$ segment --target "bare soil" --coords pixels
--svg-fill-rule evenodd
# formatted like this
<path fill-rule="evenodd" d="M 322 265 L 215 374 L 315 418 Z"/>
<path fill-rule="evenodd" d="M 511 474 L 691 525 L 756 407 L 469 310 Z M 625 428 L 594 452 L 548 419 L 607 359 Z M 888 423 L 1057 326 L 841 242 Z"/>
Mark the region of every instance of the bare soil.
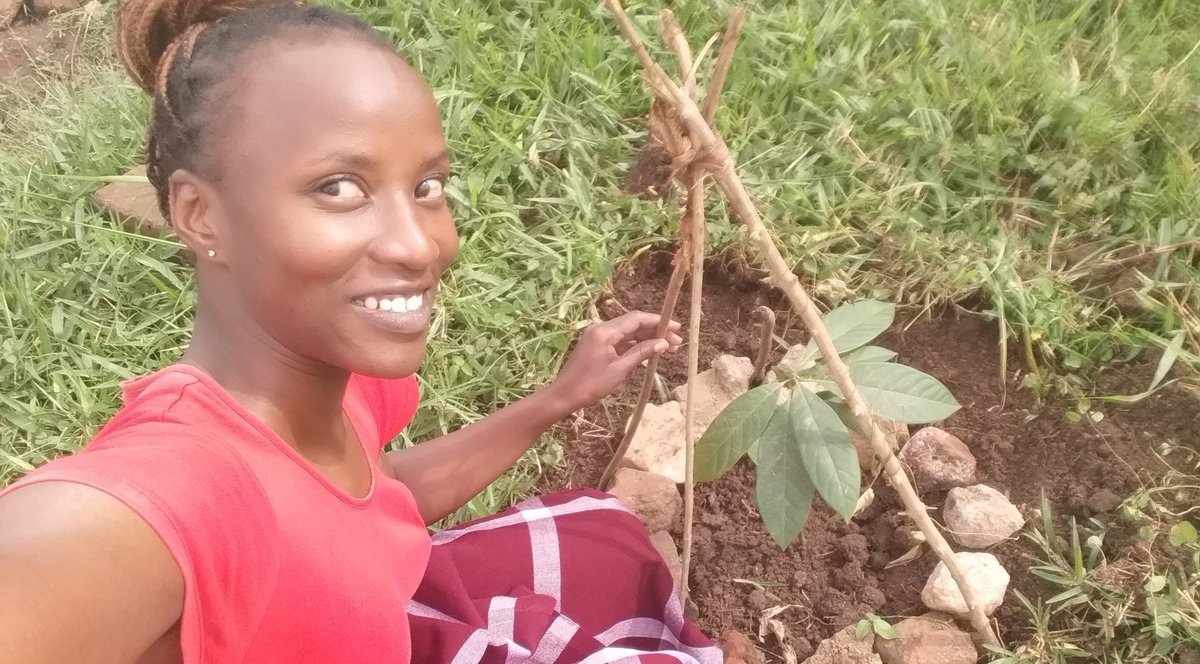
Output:
<path fill-rule="evenodd" d="M 899 360 L 940 378 L 958 398 L 963 408 L 940 426 L 964 440 L 978 460 L 978 480 L 1005 492 L 1027 516 L 1035 516 L 1044 491 L 1059 522 L 1069 516 L 1109 518 L 1117 503 L 1166 470 L 1152 450 L 1165 439 L 1196 448 L 1200 416 L 1195 397 L 1169 388 L 1134 406 L 1105 406 L 1103 420 L 1069 421 L 1069 404 L 1039 401 L 1027 390 L 1018 387 L 1014 373 L 1002 387 L 996 326 L 971 313 L 904 316 L 879 342 L 899 353 Z M 923 613 L 919 594 L 937 559 L 928 550 L 915 561 L 885 570 L 887 564 L 913 547 L 912 529 L 883 479 L 875 482 L 876 503 L 851 523 L 844 522 L 821 504 L 815 508 L 799 541 L 782 551 L 763 529 L 755 508 L 753 467 L 745 459 L 719 480 L 698 486 L 691 588 L 702 628 L 715 637 L 728 628 L 755 634 L 763 607 L 792 605 L 782 616 L 801 661 L 820 641 L 872 611 L 889 617 Z M 706 266 L 700 356 L 702 370 L 719 353 L 754 356 L 757 334 L 750 317 L 754 308 L 764 304 L 778 311 L 778 332 L 792 344 L 806 339 L 779 293 L 762 283 L 762 275 L 733 254 L 711 259 Z M 566 438 L 565 463 L 544 480 L 544 490 L 594 485 L 614 450 L 641 383 L 640 369 L 619 392 L 559 431 Z M 617 271 L 611 291 L 597 305 L 604 318 L 635 309 L 658 311 L 670 271 L 670 251 L 651 249 Z M 1010 586 L 1035 598 L 1046 591 L 1028 571 L 1029 543 L 1016 539 L 992 549 L 1013 576 Z M 1107 393 L 1132 394 L 1144 390 L 1155 368 L 1152 360 L 1108 370 L 1096 378 Z M 1006 642 L 1024 637 L 1027 617 L 1011 599 L 995 616 Z M 662 359 L 659 371 L 672 388 L 687 381 L 685 352 Z M 688 325 L 688 288 L 684 287 L 675 318 Z M 936 511 L 944 500 L 944 493 L 922 496 Z"/>

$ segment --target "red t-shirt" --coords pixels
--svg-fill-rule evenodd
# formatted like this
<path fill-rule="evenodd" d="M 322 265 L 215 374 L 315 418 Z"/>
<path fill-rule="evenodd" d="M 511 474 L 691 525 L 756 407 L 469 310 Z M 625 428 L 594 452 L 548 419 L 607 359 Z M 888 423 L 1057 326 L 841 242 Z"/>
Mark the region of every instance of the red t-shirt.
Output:
<path fill-rule="evenodd" d="M 124 406 L 81 453 L 51 462 L 26 476 L 4 492 L 36 482 L 65 481 L 88 485 L 116 497 L 143 518 L 163 540 L 182 571 L 186 590 L 181 622 L 183 659 L 186 664 L 410 662 L 411 648 L 406 608 L 426 569 L 431 542 L 411 494 L 402 483 L 384 476 L 374 464 L 384 446 L 413 418 L 419 395 L 414 377 L 389 380 L 352 376 L 343 406 L 372 464 L 372 486 L 364 498 L 353 497 L 340 490 L 202 371 L 186 365 L 174 365 L 124 384 Z"/>

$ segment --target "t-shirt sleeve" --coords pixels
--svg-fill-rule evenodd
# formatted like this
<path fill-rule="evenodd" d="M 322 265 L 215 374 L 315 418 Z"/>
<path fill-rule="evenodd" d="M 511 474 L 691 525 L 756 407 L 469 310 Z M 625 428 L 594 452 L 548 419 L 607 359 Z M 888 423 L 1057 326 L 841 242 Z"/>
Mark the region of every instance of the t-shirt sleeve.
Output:
<path fill-rule="evenodd" d="M 378 438 L 378 443 L 380 451 L 400 433 L 412 420 L 417 410 L 419 402 L 419 387 L 415 376 L 393 379 L 374 378 L 355 374 L 351 380 L 351 389 L 357 390 L 357 395 L 372 419 Z"/>
<path fill-rule="evenodd" d="M 185 597 L 181 620 L 181 641 L 185 662 L 209 662 L 205 645 L 249 643 L 268 601 L 279 563 L 276 522 L 258 482 L 243 462 L 211 445 L 177 438 L 176 431 L 162 426 L 161 436 L 154 435 L 158 425 L 143 426 L 145 438 L 171 440 L 170 446 L 152 442 L 92 451 L 58 459 L 37 469 L 1 493 L 7 493 L 38 482 L 63 482 L 85 485 L 116 498 L 144 520 L 158 535 L 179 567 L 184 580 Z"/>

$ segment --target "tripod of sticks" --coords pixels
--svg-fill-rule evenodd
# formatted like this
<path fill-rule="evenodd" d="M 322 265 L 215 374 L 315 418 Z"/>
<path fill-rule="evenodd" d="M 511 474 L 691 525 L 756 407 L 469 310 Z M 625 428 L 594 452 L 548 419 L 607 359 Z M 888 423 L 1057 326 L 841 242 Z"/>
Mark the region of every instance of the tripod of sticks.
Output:
<path fill-rule="evenodd" d="M 895 456 L 885 434 L 857 390 L 824 325 L 821 313 L 781 254 L 738 175 L 734 160 L 713 121 L 745 18 L 744 8 L 736 8 L 728 19 L 713 74 L 701 101 L 696 76 L 699 65 L 718 37 L 714 35 L 695 57 L 671 10 L 660 12 L 661 36 L 675 55 L 682 80 L 678 84 L 653 60 L 618 0 L 605 0 L 622 33 L 636 53 L 653 96 L 650 114 L 650 139 L 670 154 L 672 176 L 686 192 L 673 268 L 664 297 L 658 335 L 665 337 L 685 277 L 690 273 L 691 305 L 688 335 L 688 382 L 685 411 L 686 465 L 682 554 L 681 597 L 687 599 L 692 545 L 692 525 L 694 513 L 694 448 L 696 436 L 693 387 L 697 383 L 700 311 L 707 232 L 704 216 L 706 179 L 712 178 L 747 231 L 770 275 L 767 282 L 785 293 L 827 362 L 828 371 L 848 405 L 859 430 L 865 434 L 876 457 L 882 461 L 882 473 L 898 493 L 908 514 L 954 579 L 968 607 L 970 622 L 983 644 L 1001 645 L 951 547 L 937 528 Z M 645 381 L 621 442 L 599 484 L 606 486 L 628 450 L 652 391 L 658 357 L 649 359 Z"/>

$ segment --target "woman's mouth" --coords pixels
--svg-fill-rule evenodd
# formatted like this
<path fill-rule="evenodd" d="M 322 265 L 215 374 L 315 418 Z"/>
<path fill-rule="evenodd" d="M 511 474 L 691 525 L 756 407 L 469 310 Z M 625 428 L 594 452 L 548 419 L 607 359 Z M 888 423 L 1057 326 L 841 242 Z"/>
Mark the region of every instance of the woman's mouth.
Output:
<path fill-rule="evenodd" d="M 382 293 L 355 299 L 353 303 L 372 323 L 389 331 L 407 335 L 423 333 L 427 330 L 431 317 L 433 288 L 415 293 Z"/>
<path fill-rule="evenodd" d="M 402 295 L 382 296 L 378 297 L 368 296 L 361 300 L 356 300 L 356 303 L 370 310 L 392 311 L 398 313 L 404 313 L 410 311 L 416 311 L 422 308 L 425 300 L 425 292 L 407 296 Z"/>

